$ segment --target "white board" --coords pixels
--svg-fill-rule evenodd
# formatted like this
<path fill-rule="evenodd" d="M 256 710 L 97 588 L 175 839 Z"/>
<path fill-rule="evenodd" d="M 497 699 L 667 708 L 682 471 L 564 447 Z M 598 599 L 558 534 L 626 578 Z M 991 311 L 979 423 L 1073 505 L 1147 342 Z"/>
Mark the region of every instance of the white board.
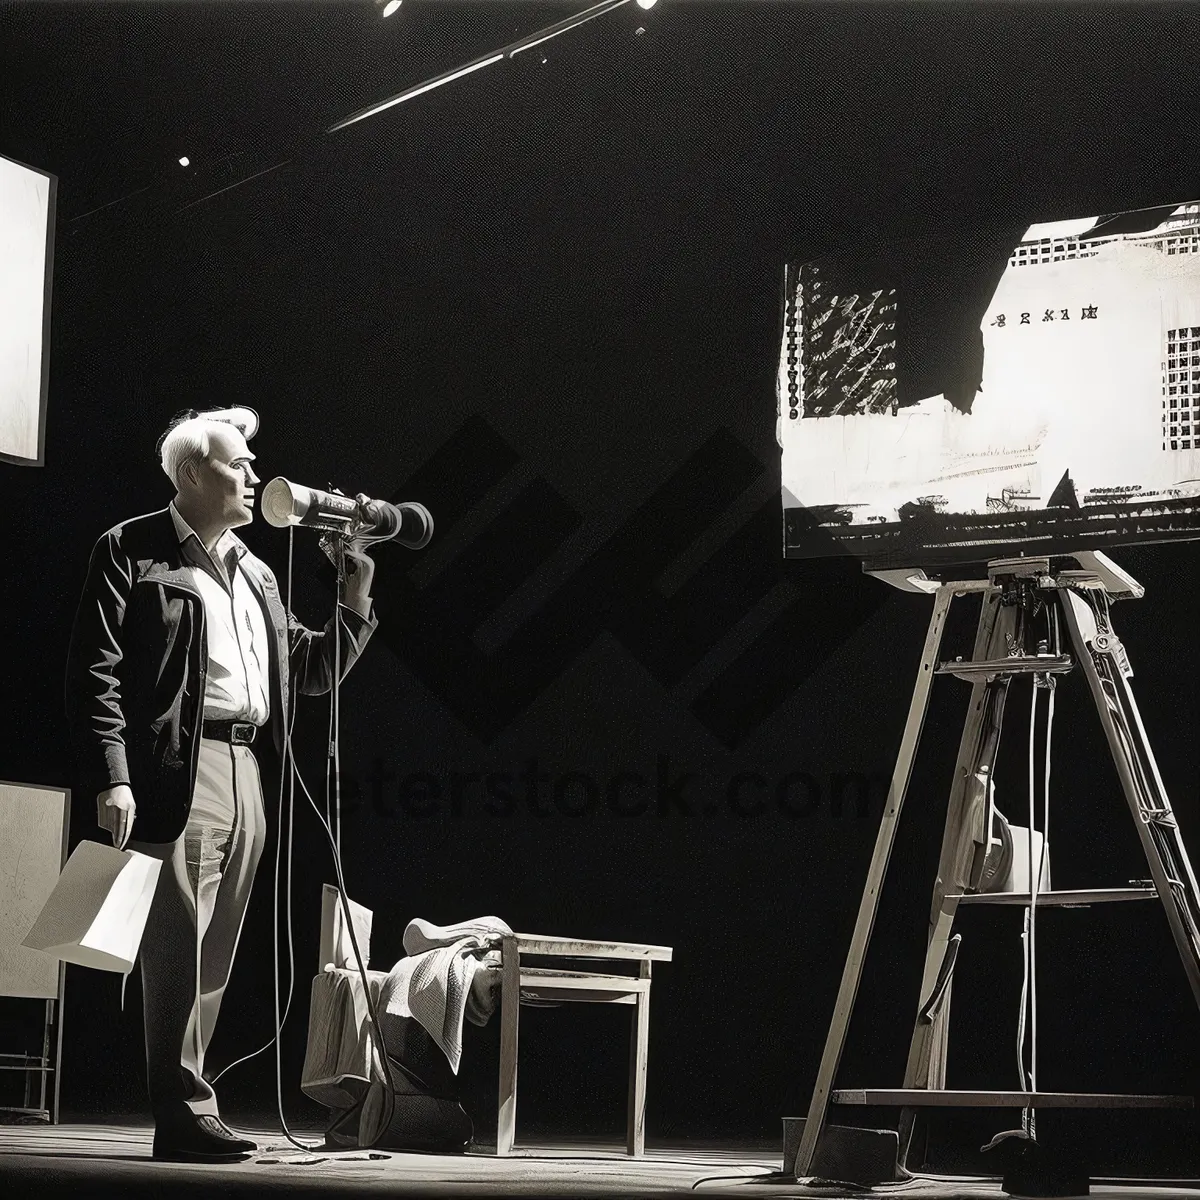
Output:
<path fill-rule="evenodd" d="M 0 996 L 54 999 L 59 995 L 59 963 L 54 959 L 19 945 L 34 923 L 56 884 L 64 862 L 69 810 L 69 792 L 63 789 L 0 782 Z"/>

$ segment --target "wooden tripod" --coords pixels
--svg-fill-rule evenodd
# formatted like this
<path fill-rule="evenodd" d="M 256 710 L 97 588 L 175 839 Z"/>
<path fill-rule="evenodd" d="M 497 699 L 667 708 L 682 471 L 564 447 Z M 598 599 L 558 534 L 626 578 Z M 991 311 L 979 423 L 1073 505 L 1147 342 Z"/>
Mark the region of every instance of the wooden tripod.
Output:
<path fill-rule="evenodd" d="M 923 1106 L 1036 1107 L 1191 1107 L 1192 1097 L 1015 1091 L 952 1091 L 944 1088 L 953 960 L 959 940 L 950 933 L 959 903 L 1030 904 L 1030 893 L 980 891 L 981 876 L 993 838 L 992 780 L 1006 698 L 1013 678 L 1026 675 L 1041 685 L 1077 665 L 1084 671 L 1150 871 L 1153 886 L 1034 894 L 1036 906 L 1090 904 L 1158 897 L 1163 906 L 1193 994 L 1200 1005 L 1200 899 L 1195 878 L 1129 684 L 1132 670 L 1109 618 L 1110 600 L 1141 596 L 1144 589 L 1099 552 L 1073 554 L 1082 569 L 1051 568 L 1050 559 L 1008 559 L 989 562 L 988 579 L 935 584 L 913 574 L 908 589 L 933 592 L 934 604 L 911 705 L 794 1167 L 795 1178 L 809 1175 L 830 1104 L 900 1106 L 898 1166 L 904 1166 L 912 1140 L 916 1109 Z M 884 879 L 925 716 L 933 675 L 953 674 L 971 682 L 970 700 L 960 743 L 932 903 L 921 995 L 901 1090 L 833 1089 Z M 972 659 L 937 663 L 943 629 L 953 598 L 980 592 L 982 605 Z M 1036 622 L 1044 619 L 1049 636 L 1037 652 L 1029 652 Z M 1075 658 L 1063 653 L 1057 638 L 1062 627 L 1068 631 Z"/>

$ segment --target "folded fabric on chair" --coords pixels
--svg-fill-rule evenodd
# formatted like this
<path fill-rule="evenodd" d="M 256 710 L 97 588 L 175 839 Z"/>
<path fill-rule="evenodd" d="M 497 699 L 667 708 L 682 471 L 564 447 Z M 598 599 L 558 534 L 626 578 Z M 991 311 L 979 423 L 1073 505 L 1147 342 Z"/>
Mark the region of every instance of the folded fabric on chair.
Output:
<path fill-rule="evenodd" d="M 313 1100 L 334 1109 L 346 1109 L 361 1099 L 368 1083 L 385 1079 L 369 1016 L 369 1002 L 358 971 L 351 969 L 330 969 L 314 977 L 311 989 L 308 1034 L 301 1084 L 302 1091 Z M 369 996 L 380 1012 L 380 993 L 387 976 L 383 972 L 368 971 Z"/>
<path fill-rule="evenodd" d="M 382 1006 L 390 1015 L 415 1018 L 444 1053 L 456 1075 L 461 1061 L 463 1019 L 482 1027 L 495 1010 L 501 974 L 499 944 L 503 936 L 513 933 L 509 926 L 497 917 L 489 916 L 442 927 L 419 918 L 409 922 L 402 941 L 408 956 L 399 960 L 386 977 L 380 995 Z"/>

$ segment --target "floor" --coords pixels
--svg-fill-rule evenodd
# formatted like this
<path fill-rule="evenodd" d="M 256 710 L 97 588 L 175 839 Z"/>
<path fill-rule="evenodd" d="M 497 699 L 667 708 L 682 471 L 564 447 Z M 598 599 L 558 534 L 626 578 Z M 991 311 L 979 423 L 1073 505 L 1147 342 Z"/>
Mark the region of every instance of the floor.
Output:
<path fill-rule="evenodd" d="M 0 1198 L 47 1200 L 57 1196 L 203 1196 L 208 1200 L 275 1196 L 511 1196 L 608 1197 L 678 1196 L 734 1190 L 745 1197 L 827 1197 L 831 1200 L 892 1195 L 910 1200 L 993 1200 L 1004 1196 L 998 1180 L 923 1177 L 870 1190 L 834 1185 L 801 1185 L 781 1180 L 779 1147 L 683 1143 L 650 1146 L 644 1159 L 630 1160 L 619 1147 L 587 1144 L 532 1146 L 505 1160 L 483 1152 L 456 1156 L 298 1149 L 268 1127 L 246 1130 L 260 1142 L 260 1152 L 243 1162 L 219 1167 L 151 1161 L 151 1129 L 140 1124 L 0 1126 Z M 1090 1193 L 1097 1198 L 1144 1197 L 1148 1200 L 1200 1200 L 1200 1183 L 1141 1185 L 1094 1181 Z M 298 1139 L 308 1145 L 321 1141 L 317 1132 L 301 1131 Z"/>

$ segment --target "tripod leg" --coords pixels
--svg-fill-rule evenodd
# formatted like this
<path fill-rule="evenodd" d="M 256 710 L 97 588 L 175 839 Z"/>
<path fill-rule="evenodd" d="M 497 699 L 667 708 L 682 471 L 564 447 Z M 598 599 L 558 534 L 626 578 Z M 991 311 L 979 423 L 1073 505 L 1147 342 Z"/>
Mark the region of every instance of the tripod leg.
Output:
<path fill-rule="evenodd" d="M 908 715 L 851 942 L 794 1167 L 797 1178 L 810 1174 L 819 1136 L 823 1128 L 833 1082 L 839 1064 L 878 905 L 878 901 L 928 705 L 928 698 L 946 617 L 954 592 L 950 584 L 937 591 Z"/>
<path fill-rule="evenodd" d="M 918 1013 L 911 1040 L 904 1081 L 904 1088 L 944 1088 L 952 977 L 952 928 L 959 901 L 949 898 L 976 886 L 988 845 L 989 795 L 1009 685 L 1007 676 L 973 684 L 958 753 L 932 901 L 927 946 Z M 983 597 L 973 656 L 975 660 L 1002 658 L 1010 651 L 1009 640 L 1017 631 L 1017 609 L 1000 605 L 1000 591 L 992 591 Z M 904 1108 L 899 1116 L 899 1165 L 906 1166 L 918 1118 L 917 1109 Z"/>
<path fill-rule="evenodd" d="M 1122 644 L 1110 626 L 1107 594 L 1089 589 L 1060 591 L 1061 605 L 1077 654 L 1086 675 L 1130 810 L 1149 865 L 1151 877 L 1162 903 L 1194 996 L 1200 1005 L 1200 897 L 1196 880 L 1129 683 L 1132 673 Z"/>

